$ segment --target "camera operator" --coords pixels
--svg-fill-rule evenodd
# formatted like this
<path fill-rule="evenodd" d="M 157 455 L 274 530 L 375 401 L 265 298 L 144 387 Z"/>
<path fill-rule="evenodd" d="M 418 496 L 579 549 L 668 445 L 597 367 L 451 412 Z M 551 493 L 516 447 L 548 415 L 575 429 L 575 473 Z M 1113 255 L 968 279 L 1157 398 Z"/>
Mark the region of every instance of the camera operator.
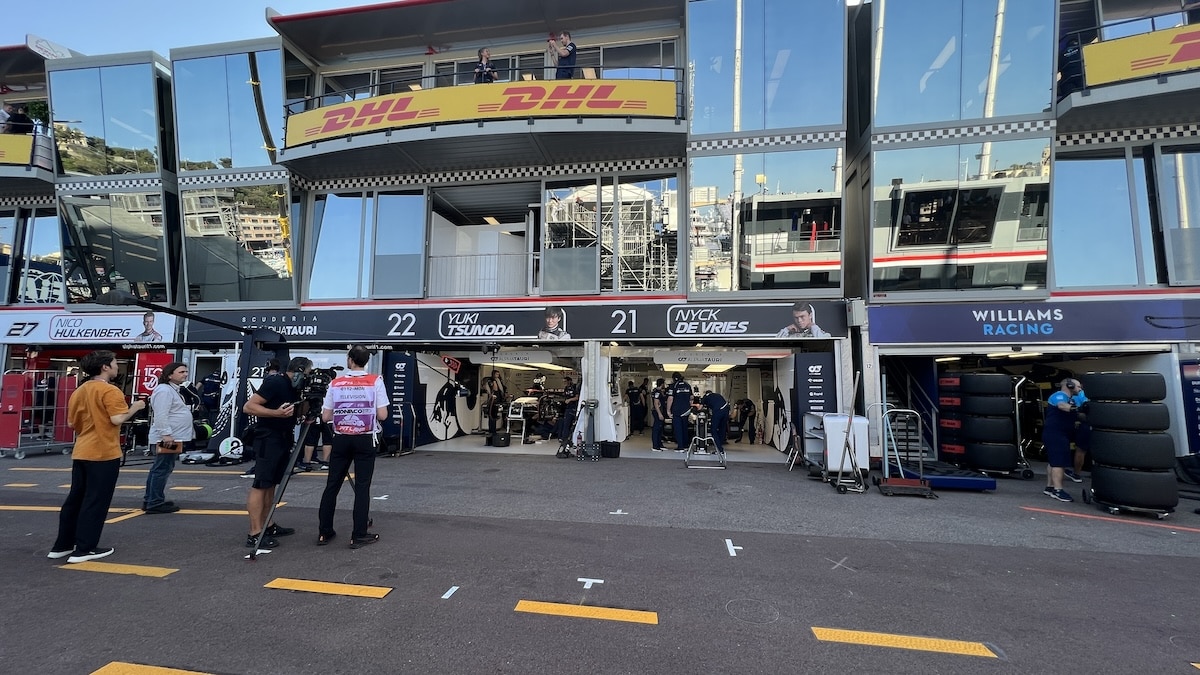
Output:
<path fill-rule="evenodd" d="M 275 498 L 275 491 L 287 471 L 293 443 L 298 400 L 301 386 L 312 367 L 311 359 L 296 357 L 289 362 L 284 373 L 277 373 L 266 377 L 259 388 L 243 406 L 243 412 L 258 418 L 253 441 L 256 459 L 255 474 L 247 501 L 247 509 L 250 520 L 250 530 L 246 542 L 246 548 L 275 548 L 278 544 L 274 537 L 292 535 L 296 530 L 264 522 Z"/>
<path fill-rule="evenodd" d="M 381 428 L 379 423 L 387 418 L 389 401 L 381 376 L 365 372 L 371 353 L 362 345 L 354 345 L 347 353 L 346 372 L 335 378 L 329 386 L 322 405 L 321 418 L 332 425 L 334 436 L 326 485 L 320 503 L 318 545 L 327 545 L 336 535 L 332 524 L 338 494 L 352 462 L 354 467 L 354 490 L 353 525 L 350 548 L 358 548 L 377 542 L 379 535 L 367 532 L 369 524 L 370 491 Z"/>

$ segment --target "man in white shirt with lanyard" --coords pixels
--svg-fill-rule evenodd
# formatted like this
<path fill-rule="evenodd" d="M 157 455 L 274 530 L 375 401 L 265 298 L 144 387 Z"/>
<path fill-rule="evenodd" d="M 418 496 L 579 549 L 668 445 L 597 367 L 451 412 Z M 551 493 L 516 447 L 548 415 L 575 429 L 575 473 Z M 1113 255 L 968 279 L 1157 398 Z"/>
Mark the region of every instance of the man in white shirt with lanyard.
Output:
<path fill-rule="evenodd" d="M 365 371 L 371 353 L 362 345 L 353 345 L 347 354 L 346 371 L 332 381 L 322 404 L 322 419 L 331 424 L 334 433 L 326 486 L 320 502 L 318 545 L 326 545 L 334 539 L 333 519 L 338 494 L 352 464 L 354 469 L 354 486 L 353 529 L 349 548 L 358 548 L 377 542 L 378 534 L 368 533 L 369 519 L 370 491 L 381 428 L 379 423 L 387 418 L 389 401 L 382 377 Z"/>

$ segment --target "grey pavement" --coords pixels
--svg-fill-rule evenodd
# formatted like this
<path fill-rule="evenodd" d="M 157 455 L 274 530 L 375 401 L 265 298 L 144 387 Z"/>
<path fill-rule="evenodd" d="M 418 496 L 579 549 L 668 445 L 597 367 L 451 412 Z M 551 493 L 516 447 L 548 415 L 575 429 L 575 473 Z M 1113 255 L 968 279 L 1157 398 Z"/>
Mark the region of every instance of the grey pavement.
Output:
<path fill-rule="evenodd" d="M 2 510 L 5 617 L 3 661 L 6 672 L 91 673 L 113 661 L 214 673 L 788 673 L 845 670 L 936 673 L 1033 672 L 1195 672 L 1200 659 L 1200 610 L 1195 589 L 1200 521 L 1187 500 L 1169 519 L 1110 515 L 1084 503 L 1063 504 L 1040 494 L 1044 480 L 1002 480 L 995 494 L 939 492 L 940 499 L 839 493 L 778 462 L 732 464 L 728 470 L 687 470 L 679 456 L 582 462 L 543 455 L 423 451 L 378 461 L 372 502 L 378 545 L 348 550 L 350 489 L 343 486 L 334 545 L 315 547 L 317 505 L 325 475 L 300 473 L 290 484 L 276 519 L 300 531 L 254 563 L 244 560 L 245 515 L 188 515 L 189 509 L 241 509 L 249 482 L 237 476 L 244 467 L 180 467 L 170 484 L 199 490 L 171 492 L 185 513 L 137 516 L 106 526 L 102 543 L 118 550 L 103 562 L 176 568 L 168 577 L 152 578 L 77 570 L 47 559 L 70 460 L 56 455 L 0 462 L 0 507 L 52 507 L 47 511 Z M 818 641 L 813 627 L 984 643 L 998 658 Z M 657 612 L 657 625 L 514 612 L 521 600 Z M 262 588 L 277 577 L 391 587 L 382 600 Z M 118 489 L 113 509 L 139 506 L 141 492 Z M 142 485 L 146 466 L 128 466 L 119 484 Z"/>

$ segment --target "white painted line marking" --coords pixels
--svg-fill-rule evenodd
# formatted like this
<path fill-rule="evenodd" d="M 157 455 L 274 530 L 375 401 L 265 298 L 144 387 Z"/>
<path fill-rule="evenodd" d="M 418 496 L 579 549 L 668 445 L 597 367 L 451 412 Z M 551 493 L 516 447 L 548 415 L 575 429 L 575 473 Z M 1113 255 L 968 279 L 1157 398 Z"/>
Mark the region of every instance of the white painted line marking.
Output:
<path fill-rule="evenodd" d="M 255 555 L 260 555 L 269 554 L 273 551 L 269 549 L 257 549 Z M 248 560 L 252 557 L 248 554 L 243 557 Z"/>
<path fill-rule="evenodd" d="M 446 593 L 441 596 L 441 599 L 448 599 L 460 588 L 457 586 L 452 586 Z"/>
<path fill-rule="evenodd" d="M 610 515 L 629 515 L 628 513 L 624 512 L 620 509 L 617 510 L 613 512 L 609 512 Z"/>
<path fill-rule="evenodd" d="M 382 496 L 372 497 L 372 499 L 377 500 L 387 500 L 389 496 L 390 495 L 380 495 Z"/>
<path fill-rule="evenodd" d="M 736 551 L 743 550 L 743 546 L 736 546 L 733 544 L 731 539 L 724 539 L 728 549 L 730 557 L 736 557 L 737 554 Z"/>
<path fill-rule="evenodd" d="M 577 581 L 584 583 L 584 589 L 590 589 L 593 584 L 601 584 L 605 582 L 599 579 L 583 578 L 578 578 Z"/>
<path fill-rule="evenodd" d="M 830 559 L 826 558 L 827 562 L 835 563 L 831 570 L 836 570 L 839 566 L 850 571 L 856 571 L 855 569 L 843 564 L 849 558 L 844 556 L 841 560 L 836 562 Z"/>

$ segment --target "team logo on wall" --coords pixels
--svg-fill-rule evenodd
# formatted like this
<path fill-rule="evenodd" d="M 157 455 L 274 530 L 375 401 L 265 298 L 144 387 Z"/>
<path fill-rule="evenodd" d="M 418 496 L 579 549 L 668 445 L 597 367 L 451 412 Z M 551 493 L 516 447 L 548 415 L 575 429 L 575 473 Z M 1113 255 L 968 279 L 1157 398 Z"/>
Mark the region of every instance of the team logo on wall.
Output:
<path fill-rule="evenodd" d="M 314 337 L 318 335 L 318 313 L 286 312 L 264 312 L 255 314 L 246 314 L 241 316 L 241 324 L 247 328 L 263 328 L 272 330 L 286 337 Z"/>

